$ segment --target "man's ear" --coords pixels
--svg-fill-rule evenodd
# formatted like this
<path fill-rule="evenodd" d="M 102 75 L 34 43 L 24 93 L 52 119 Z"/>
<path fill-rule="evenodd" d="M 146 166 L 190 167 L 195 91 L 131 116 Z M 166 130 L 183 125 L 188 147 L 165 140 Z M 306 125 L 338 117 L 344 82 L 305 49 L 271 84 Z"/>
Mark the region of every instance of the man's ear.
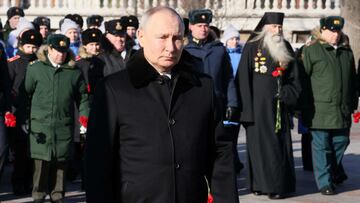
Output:
<path fill-rule="evenodd" d="M 138 40 L 141 47 L 143 47 L 144 39 L 144 30 L 142 29 L 138 29 L 136 32 L 136 36 Z"/>

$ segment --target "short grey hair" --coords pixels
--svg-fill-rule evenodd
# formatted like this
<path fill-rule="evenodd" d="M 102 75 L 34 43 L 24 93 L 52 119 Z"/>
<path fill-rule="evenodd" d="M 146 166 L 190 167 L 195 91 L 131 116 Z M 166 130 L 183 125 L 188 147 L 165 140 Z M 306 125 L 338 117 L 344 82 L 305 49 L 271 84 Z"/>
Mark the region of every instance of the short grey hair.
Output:
<path fill-rule="evenodd" d="M 152 15 L 153 15 L 158 12 L 163 11 L 168 11 L 178 18 L 181 27 L 180 28 L 183 34 L 184 34 L 185 26 L 182 17 L 173 9 L 169 7 L 165 6 L 159 6 L 151 8 L 145 12 L 142 16 L 140 20 L 139 27 L 139 29 L 145 29 L 146 26 L 148 22 Z"/>

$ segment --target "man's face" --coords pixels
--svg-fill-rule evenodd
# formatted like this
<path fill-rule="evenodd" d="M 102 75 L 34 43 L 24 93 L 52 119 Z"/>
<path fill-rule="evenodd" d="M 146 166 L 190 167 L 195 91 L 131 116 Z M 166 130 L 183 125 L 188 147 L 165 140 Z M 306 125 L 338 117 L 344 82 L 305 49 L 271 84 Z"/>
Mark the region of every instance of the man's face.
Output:
<path fill-rule="evenodd" d="M 332 45 L 337 45 L 340 39 L 341 33 L 341 31 L 336 30 L 332 31 L 328 29 L 324 29 L 326 30 L 322 30 L 321 35 L 322 38 L 328 43 Z"/>
<path fill-rule="evenodd" d="M 269 25 L 265 25 L 267 26 L 267 30 L 274 35 L 282 35 L 282 30 L 283 32 L 282 27 L 282 25 L 276 24 L 267 24 Z"/>
<path fill-rule="evenodd" d="M 108 33 L 107 35 L 106 33 L 106 37 L 114 47 L 116 51 L 121 52 L 125 50 L 126 35 L 115 35 Z"/>
<path fill-rule="evenodd" d="M 136 36 L 136 28 L 131 26 L 128 26 L 127 29 L 127 33 L 130 37 L 134 39 Z"/>
<path fill-rule="evenodd" d="M 48 49 L 48 53 L 51 60 L 52 61 L 57 64 L 63 64 L 65 61 L 67 55 L 66 51 L 64 54 L 64 52 L 60 52 L 53 48 L 49 47 Z"/>
<path fill-rule="evenodd" d="M 88 52 L 90 54 L 94 55 L 98 55 L 100 50 L 100 43 L 96 42 L 92 42 L 90 43 L 89 43 L 84 46 L 87 53 Z"/>
<path fill-rule="evenodd" d="M 189 24 L 189 28 L 191 31 L 192 36 L 196 39 L 203 40 L 207 38 L 209 34 L 210 31 L 209 24 L 205 23 L 199 23 L 195 24 Z"/>
<path fill-rule="evenodd" d="M 38 48 L 36 45 L 30 44 L 24 44 L 22 47 L 25 54 L 30 54 L 37 53 L 35 52 L 39 49 Z"/>
<path fill-rule="evenodd" d="M 77 30 L 78 29 L 71 29 L 67 30 L 66 34 L 64 35 L 70 39 L 70 43 L 73 43 L 77 41 L 79 36 L 79 34 Z"/>
<path fill-rule="evenodd" d="M 12 29 L 15 29 L 19 21 L 20 16 L 18 15 L 16 15 L 12 17 L 9 19 L 9 24 Z"/>
<path fill-rule="evenodd" d="M 169 11 L 164 10 L 159 12 L 152 15 L 145 26 L 145 27 L 139 29 L 137 34 L 140 44 L 143 48 L 145 57 L 150 64 L 159 72 L 170 71 L 172 67 L 176 65 L 180 58 L 183 48 L 183 30 L 180 23 L 181 23 L 177 16 Z"/>
<path fill-rule="evenodd" d="M 39 31 L 41 34 L 44 40 L 45 39 L 46 39 L 49 33 L 49 31 L 48 27 L 44 25 L 40 25 L 39 27 Z"/>

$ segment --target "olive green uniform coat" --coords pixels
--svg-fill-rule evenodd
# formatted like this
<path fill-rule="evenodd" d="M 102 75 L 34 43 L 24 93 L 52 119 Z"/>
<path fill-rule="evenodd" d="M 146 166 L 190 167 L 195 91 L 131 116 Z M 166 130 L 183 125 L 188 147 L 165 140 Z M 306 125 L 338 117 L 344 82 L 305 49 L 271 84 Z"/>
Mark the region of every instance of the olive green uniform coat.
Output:
<path fill-rule="evenodd" d="M 306 98 L 302 100 L 303 114 L 303 118 L 304 124 L 308 127 L 316 129 L 342 129 L 351 127 L 351 115 L 357 107 L 358 98 L 356 88 L 357 88 L 356 73 L 353 53 L 350 47 L 345 35 L 343 35 L 337 48 L 335 48 L 319 38 L 314 41 L 304 48 L 302 57 L 306 74 L 305 81 L 304 94 Z"/>
<path fill-rule="evenodd" d="M 39 51 L 38 58 L 39 60 L 29 65 L 25 79 L 25 90 L 28 100 L 27 107 L 30 111 L 29 115 L 30 127 L 30 149 L 32 158 L 48 161 L 55 157 L 59 161 L 63 161 L 68 159 L 70 154 L 70 149 L 73 137 L 74 111 L 74 101 L 79 105 L 80 116 L 88 116 L 88 96 L 86 90 L 86 85 L 80 70 L 75 68 L 75 63 L 70 58 L 69 54 L 64 64 L 56 68 L 52 66 L 47 56 L 47 47 L 43 46 Z"/>

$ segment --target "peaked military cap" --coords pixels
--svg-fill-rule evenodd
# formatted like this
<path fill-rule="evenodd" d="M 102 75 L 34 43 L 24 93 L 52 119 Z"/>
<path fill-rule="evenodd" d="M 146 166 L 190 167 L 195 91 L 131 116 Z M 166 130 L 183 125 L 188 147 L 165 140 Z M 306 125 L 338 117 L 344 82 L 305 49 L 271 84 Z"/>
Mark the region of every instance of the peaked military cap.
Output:
<path fill-rule="evenodd" d="M 26 44 L 30 44 L 34 45 L 38 47 L 42 44 L 43 40 L 42 36 L 38 31 L 32 29 L 25 31 L 21 36 L 19 43 L 22 45 Z"/>
<path fill-rule="evenodd" d="M 124 25 L 124 21 L 123 23 L 120 19 L 114 19 L 116 20 L 112 20 L 105 22 L 105 33 L 107 33 L 115 35 L 125 35 L 126 33 L 126 25 Z"/>
<path fill-rule="evenodd" d="M 343 27 L 345 22 L 343 17 L 337 16 L 327 16 L 329 17 L 321 18 L 320 21 L 320 25 L 321 29 L 328 29 L 334 31 L 338 31 L 342 30 Z"/>
<path fill-rule="evenodd" d="M 8 19 L 12 18 L 12 17 L 17 15 L 23 17 L 24 17 L 25 14 L 24 13 L 23 9 L 18 7 L 12 7 L 7 10 L 7 15 Z"/>
<path fill-rule="evenodd" d="M 100 15 L 92 15 L 88 17 L 86 21 L 87 25 L 88 28 L 92 26 L 95 26 L 100 27 L 102 22 L 103 22 L 104 18 Z"/>
<path fill-rule="evenodd" d="M 33 23 L 37 25 L 38 26 L 45 26 L 49 29 L 51 28 L 50 21 L 50 19 L 44 16 L 40 16 L 36 18 L 33 20 Z"/>
<path fill-rule="evenodd" d="M 91 28 L 93 29 L 88 29 L 82 32 L 82 41 L 83 45 L 87 45 L 88 43 L 95 42 L 100 42 L 102 38 L 102 33 L 99 29 L 95 28 Z"/>
<path fill-rule="evenodd" d="M 191 10 L 189 13 L 189 23 L 194 24 L 201 23 L 205 23 L 210 24 L 212 21 L 212 11 L 208 9 L 194 9 L 196 10 Z"/>
<path fill-rule="evenodd" d="M 47 43 L 49 47 L 53 48 L 60 52 L 67 52 L 69 48 L 70 42 L 69 38 L 62 34 L 51 34 L 47 39 Z"/>

